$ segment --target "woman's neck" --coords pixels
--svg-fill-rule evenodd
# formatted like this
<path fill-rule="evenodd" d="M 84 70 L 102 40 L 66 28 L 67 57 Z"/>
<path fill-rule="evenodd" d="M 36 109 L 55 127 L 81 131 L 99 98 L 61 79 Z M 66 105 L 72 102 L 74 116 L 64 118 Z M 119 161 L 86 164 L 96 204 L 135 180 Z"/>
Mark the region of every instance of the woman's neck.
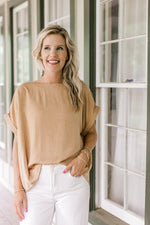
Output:
<path fill-rule="evenodd" d="M 45 73 L 44 74 L 39 80 L 40 81 L 44 83 L 62 83 L 62 75 L 55 75 L 57 74 L 51 75 L 53 74 L 49 75 Z"/>

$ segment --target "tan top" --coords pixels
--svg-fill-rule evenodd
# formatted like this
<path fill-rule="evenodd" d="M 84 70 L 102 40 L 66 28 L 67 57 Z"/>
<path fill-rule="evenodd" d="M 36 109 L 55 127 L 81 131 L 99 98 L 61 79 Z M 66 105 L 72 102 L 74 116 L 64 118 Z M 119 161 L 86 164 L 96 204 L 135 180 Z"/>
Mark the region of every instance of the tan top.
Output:
<path fill-rule="evenodd" d="M 42 164 L 56 164 L 61 163 L 66 165 L 79 154 L 79 152 L 83 147 L 84 137 L 92 126 L 99 111 L 99 107 L 95 103 L 91 92 L 87 85 L 82 80 L 82 87 L 83 104 L 78 112 L 75 112 L 73 107 L 70 101 L 67 87 L 62 83 L 41 83 L 33 81 L 31 82 L 23 83 L 17 88 L 13 96 L 12 102 L 10 106 L 9 113 L 4 115 L 6 121 L 13 133 L 17 134 L 18 146 L 18 153 L 20 173 L 23 186 L 26 191 L 30 189 L 34 183 L 38 180 Z M 91 159 L 85 171 L 84 175 L 88 180 L 88 173 L 91 167 Z"/>

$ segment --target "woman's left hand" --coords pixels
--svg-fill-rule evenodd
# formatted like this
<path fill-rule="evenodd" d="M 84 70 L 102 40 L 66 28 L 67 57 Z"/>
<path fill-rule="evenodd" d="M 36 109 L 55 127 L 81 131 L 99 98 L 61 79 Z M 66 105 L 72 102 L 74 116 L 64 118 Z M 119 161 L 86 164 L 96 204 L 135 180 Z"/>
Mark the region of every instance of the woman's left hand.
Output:
<path fill-rule="evenodd" d="M 69 164 L 65 169 L 63 172 L 63 173 L 67 173 L 71 168 L 71 175 L 76 177 L 77 176 L 81 176 L 83 173 L 86 166 L 86 160 L 83 152 L 82 154 L 81 152 L 80 156 L 79 156 L 72 160 Z"/>

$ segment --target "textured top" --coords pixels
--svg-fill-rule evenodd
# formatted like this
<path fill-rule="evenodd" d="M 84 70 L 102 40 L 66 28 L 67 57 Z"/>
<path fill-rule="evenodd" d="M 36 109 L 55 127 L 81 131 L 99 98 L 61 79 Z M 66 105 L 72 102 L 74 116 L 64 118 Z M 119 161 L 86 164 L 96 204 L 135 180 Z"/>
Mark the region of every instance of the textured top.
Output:
<path fill-rule="evenodd" d="M 22 183 L 26 191 L 30 189 L 34 183 L 38 180 L 42 164 L 56 164 L 60 163 L 67 165 L 71 160 L 77 156 L 84 145 L 84 137 L 92 126 L 99 111 L 99 107 L 95 104 L 92 93 L 86 84 L 82 80 L 82 95 L 83 103 L 78 111 L 76 113 L 70 101 L 68 89 L 63 83 L 41 83 L 33 81 L 21 84 L 15 91 L 8 113 L 4 115 L 6 121 L 12 131 L 17 134 L 19 166 Z M 91 164 L 91 159 L 85 171 L 84 175 L 87 179 Z"/>

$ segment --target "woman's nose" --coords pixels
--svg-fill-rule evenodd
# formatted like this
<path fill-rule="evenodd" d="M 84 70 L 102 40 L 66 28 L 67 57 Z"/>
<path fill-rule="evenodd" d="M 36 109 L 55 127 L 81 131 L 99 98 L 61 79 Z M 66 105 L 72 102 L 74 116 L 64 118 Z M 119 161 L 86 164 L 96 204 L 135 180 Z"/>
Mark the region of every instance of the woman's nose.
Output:
<path fill-rule="evenodd" d="M 52 56 L 57 56 L 57 52 L 56 49 L 51 49 L 49 53 L 49 54 L 52 58 Z"/>

